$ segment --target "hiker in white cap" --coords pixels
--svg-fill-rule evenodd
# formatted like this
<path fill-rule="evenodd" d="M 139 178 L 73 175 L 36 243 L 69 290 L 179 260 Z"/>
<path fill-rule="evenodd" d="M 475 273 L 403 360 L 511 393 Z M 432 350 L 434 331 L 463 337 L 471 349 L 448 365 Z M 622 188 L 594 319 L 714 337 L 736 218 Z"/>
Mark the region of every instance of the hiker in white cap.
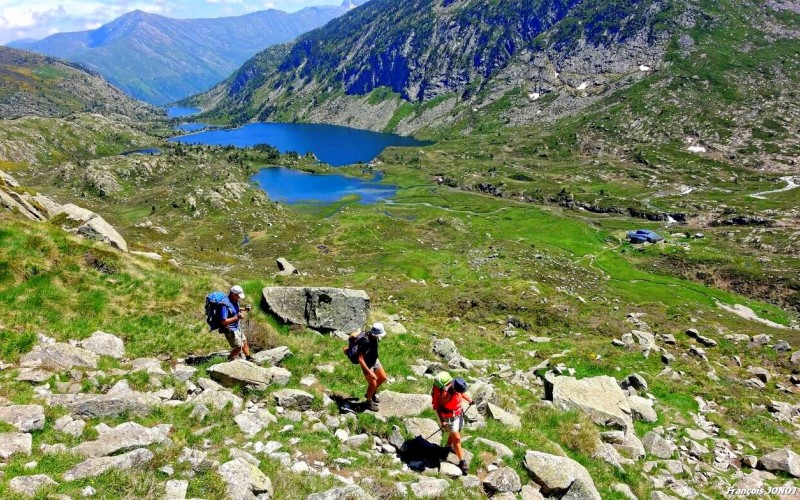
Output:
<path fill-rule="evenodd" d="M 359 364 L 367 382 L 367 391 L 365 395 L 367 409 L 371 411 L 378 411 L 379 399 L 377 393 L 378 388 L 387 381 L 387 375 L 380 362 L 378 355 L 379 340 L 387 334 L 382 323 L 374 323 L 368 332 L 357 332 L 351 335 L 348 347 L 343 350 L 354 364 Z"/>
<path fill-rule="evenodd" d="M 245 312 L 240 309 L 239 301 L 245 298 L 245 294 L 241 286 L 235 285 L 231 287 L 227 300 L 223 301 L 222 305 L 219 309 L 219 323 L 220 327 L 219 331 L 225 335 L 227 341 L 232 349 L 228 357 L 229 362 L 244 354 L 245 358 L 251 360 L 249 344 L 240 326 L 240 320 L 244 318 Z"/>

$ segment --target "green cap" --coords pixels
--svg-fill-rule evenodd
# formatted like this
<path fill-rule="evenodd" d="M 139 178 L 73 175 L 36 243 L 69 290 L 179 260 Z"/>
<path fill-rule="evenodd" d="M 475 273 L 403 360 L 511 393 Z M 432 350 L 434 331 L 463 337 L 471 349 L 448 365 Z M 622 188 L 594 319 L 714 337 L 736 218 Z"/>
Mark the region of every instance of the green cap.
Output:
<path fill-rule="evenodd" d="M 439 373 L 434 377 L 434 384 L 441 389 L 442 389 L 452 382 L 452 377 L 447 371 L 443 371 Z"/>

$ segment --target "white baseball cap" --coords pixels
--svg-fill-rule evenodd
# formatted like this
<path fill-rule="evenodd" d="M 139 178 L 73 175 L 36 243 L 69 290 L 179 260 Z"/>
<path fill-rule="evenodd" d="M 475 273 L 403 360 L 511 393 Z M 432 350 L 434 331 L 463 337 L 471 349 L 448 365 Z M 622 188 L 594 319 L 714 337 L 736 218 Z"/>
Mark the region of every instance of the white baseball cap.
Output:
<path fill-rule="evenodd" d="M 232 294 L 238 295 L 240 299 L 244 299 L 245 298 L 245 294 L 242 287 L 238 285 L 235 285 L 231 287 L 230 292 Z"/>

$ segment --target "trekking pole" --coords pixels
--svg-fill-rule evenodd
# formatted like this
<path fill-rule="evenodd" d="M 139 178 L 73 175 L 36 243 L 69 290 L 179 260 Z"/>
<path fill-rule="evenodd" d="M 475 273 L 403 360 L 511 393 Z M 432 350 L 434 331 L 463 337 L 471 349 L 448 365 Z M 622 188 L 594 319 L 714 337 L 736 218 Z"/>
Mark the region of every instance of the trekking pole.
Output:
<path fill-rule="evenodd" d="M 425 441 L 429 441 L 433 436 L 442 431 L 442 427 L 440 426 L 435 432 L 429 435 L 429 436 L 425 438 Z"/>

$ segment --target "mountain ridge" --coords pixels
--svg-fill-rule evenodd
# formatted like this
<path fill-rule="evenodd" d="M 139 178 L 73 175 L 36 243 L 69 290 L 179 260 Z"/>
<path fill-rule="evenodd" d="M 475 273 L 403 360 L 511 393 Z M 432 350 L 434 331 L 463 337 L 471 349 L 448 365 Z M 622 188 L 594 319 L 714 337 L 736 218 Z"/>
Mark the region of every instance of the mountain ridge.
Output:
<path fill-rule="evenodd" d="M 13 42 L 11 46 L 81 63 L 96 71 L 134 97 L 158 105 L 164 105 L 207 89 L 226 77 L 248 59 L 267 46 L 290 41 L 300 34 L 320 26 L 350 9 L 344 6 L 309 7 L 293 13 L 270 9 L 233 17 L 201 19 L 174 19 L 137 10 L 124 15 L 94 30 L 70 33 L 59 33 L 35 42 Z"/>

